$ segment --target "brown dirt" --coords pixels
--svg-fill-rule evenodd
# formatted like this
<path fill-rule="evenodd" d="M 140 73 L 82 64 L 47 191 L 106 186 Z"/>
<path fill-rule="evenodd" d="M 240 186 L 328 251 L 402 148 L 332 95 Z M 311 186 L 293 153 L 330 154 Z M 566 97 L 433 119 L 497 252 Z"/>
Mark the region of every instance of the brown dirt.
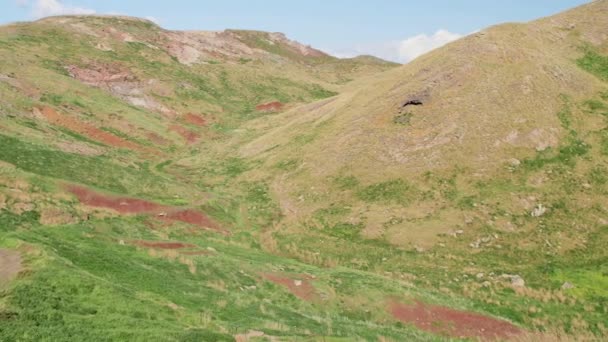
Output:
<path fill-rule="evenodd" d="M 53 125 L 60 126 L 88 137 L 93 140 L 98 141 L 110 146 L 129 149 L 137 151 L 146 151 L 146 149 L 136 143 L 129 141 L 97 128 L 91 125 L 74 118 L 66 116 L 57 112 L 51 107 L 46 106 L 38 109 L 43 116 Z"/>
<path fill-rule="evenodd" d="M 57 143 L 57 147 L 61 150 L 65 152 L 79 154 L 87 156 L 97 156 L 103 154 L 103 148 L 97 147 L 93 147 L 87 144 L 73 141 L 66 141 Z"/>
<path fill-rule="evenodd" d="M 52 226 L 59 225 L 72 224 L 78 222 L 78 218 L 72 214 L 68 211 L 62 208 L 48 207 L 50 208 L 45 208 L 40 211 L 40 215 L 39 222 L 43 225 L 47 225 Z"/>
<path fill-rule="evenodd" d="M 509 322 L 500 320 L 471 312 L 461 311 L 441 306 L 429 305 L 418 301 L 413 304 L 403 304 L 396 301 L 391 301 L 388 306 L 388 311 L 397 319 L 405 323 L 409 323 L 414 324 L 417 328 L 434 333 L 459 338 L 478 338 L 484 340 L 506 339 L 522 333 L 520 329 Z"/>
<path fill-rule="evenodd" d="M 193 209 L 184 209 L 176 207 L 167 206 L 140 199 L 126 197 L 105 195 L 91 190 L 85 187 L 76 185 L 69 185 L 65 188 L 78 198 L 81 203 L 89 206 L 106 208 L 114 210 L 122 214 L 154 214 L 158 220 L 173 222 L 178 221 L 204 228 L 212 229 L 224 234 L 228 234 L 228 232 L 222 229 L 208 217 L 202 213 Z"/>
<path fill-rule="evenodd" d="M 86 68 L 81 68 L 77 66 L 68 66 L 66 68 L 72 77 L 77 79 L 86 84 L 101 87 L 108 83 L 117 82 L 133 82 L 138 80 L 127 68 L 119 66 L 118 64 L 93 64 Z"/>
<path fill-rule="evenodd" d="M 312 285 L 308 276 L 303 275 L 292 278 L 283 275 L 273 274 L 263 274 L 262 276 L 267 280 L 287 288 L 292 294 L 301 299 L 307 301 L 312 301 L 317 298 L 317 294 L 313 285 Z M 298 286 L 297 282 L 301 282 Z"/>
<path fill-rule="evenodd" d="M 197 246 L 192 244 L 179 242 L 164 242 L 154 241 L 136 240 L 129 243 L 142 247 L 160 249 L 175 249 L 192 248 L 196 248 Z"/>
<path fill-rule="evenodd" d="M 184 138 L 187 142 L 187 143 L 191 144 L 196 142 L 200 136 L 198 133 L 189 130 L 182 126 L 178 125 L 171 125 L 168 129 L 177 133 Z"/>
<path fill-rule="evenodd" d="M 185 122 L 196 126 L 203 127 L 207 125 L 207 120 L 203 117 L 199 115 L 192 113 L 186 113 L 182 118 Z"/>
<path fill-rule="evenodd" d="M 155 133 L 151 132 L 147 134 L 148 139 L 154 143 L 158 145 L 166 146 L 167 145 L 171 142 L 170 141 Z"/>
<path fill-rule="evenodd" d="M 271 102 L 257 105 L 256 108 L 257 111 L 268 112 L 277 112 L 282 110 L 284 106 L 284 104 L 278 101 L 273 101 L 275 102 Z"/>
<path fill-rule="evenodd" d="M 11 280 L 22 270 L 21 257 L 19 252 L 12 250 L 0 249 L 0 284 L 5 283 Z"/>

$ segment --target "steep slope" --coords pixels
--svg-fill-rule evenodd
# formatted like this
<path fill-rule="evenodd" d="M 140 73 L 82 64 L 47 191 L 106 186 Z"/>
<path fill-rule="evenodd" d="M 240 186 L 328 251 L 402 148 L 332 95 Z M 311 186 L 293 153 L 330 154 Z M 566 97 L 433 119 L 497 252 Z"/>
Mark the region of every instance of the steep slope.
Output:
<path fill-rule="evenodd" d="M 582 316 L 587 329 L 604 332 L 603 304 L 607 293 L 596 286 L 606 283 L 606 252 L 600 247 L 607 237 L 606 181 L 608 166 L 606 157 L 608 41 L 608 1 L 596 1 L 564 13 L 524 24 L 505 24 L 490 28 L 461 39 L 394 70 L 362 80 L 338 96 L 294 109 L 269 120 L 262 118 L 247 126 L 261 135 L 239 147 L 242 156 L 260 161 L 265 168 L 248 173 L 244 177 L 271 178 L 271 188 L 286 218 L 264 236 L 274 241 L 266 249 L 302 260 L 313 260 L 321 265 L 338 265 L 395 273 L 407 272 L 414 275 L 417 284 L 446 289 L 451 295 L 465 296 L 492 312 L 507 315 L 517 322 L 570 330 Z M 525 278 L 525 288 L 505 284 L 505 280 Z M 589 303 L 588 311 L 573 302 Z M 397 257 L 403 250 L 416 254 Z M 562 306 L 549 303 L 573 300 Z M 393 257 L 384 257 L 387 249 Z"/>

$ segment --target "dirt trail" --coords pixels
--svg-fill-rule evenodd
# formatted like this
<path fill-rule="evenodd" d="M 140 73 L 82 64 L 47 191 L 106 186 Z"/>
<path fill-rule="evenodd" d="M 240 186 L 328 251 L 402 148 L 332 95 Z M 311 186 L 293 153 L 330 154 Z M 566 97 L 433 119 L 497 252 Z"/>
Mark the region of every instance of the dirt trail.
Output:
<path fill-rule="evenodd" d="M 12 279 L 20 272 L 22 268 L 21 257 L 18 251 L 4 249 L 0 249 L 0 285 L 4 284 Z"/>
<path fill-rule="evenodd" d="M 461 311 L 441 306 L 431 305 L 418 301 L 413 304 L 403 304 L 395 301 L 391 301 L 388 306 L 388 311 L 397 319 L 405 323 L 414 324 L 417 328 L 434 333 L 459 338 L 478 338 L 482 340 L 489 340 L 506 339 L 522 333 L 522 330 L 508 322 L 471 312 Z"/>
<path fill-rule="evenodd" d="M 85 187 L 76 185 L 67 185 L 66 188 L 69 192 L 76 196 L 80 202 L 88 206 L 105 208 L 114 210 L 122 214 L 147 214 L 154 215 L 158 220 L 173 222 L 177 221 L 186 223 L 203 228 L 211 229 L 227 235 L 228 231 L 222 229 L 211 219 L 201 212 L 191 209 L 187 209 L 163 205 L 145 200 L 120 196 L 115 196 L 99 193 Z"/>

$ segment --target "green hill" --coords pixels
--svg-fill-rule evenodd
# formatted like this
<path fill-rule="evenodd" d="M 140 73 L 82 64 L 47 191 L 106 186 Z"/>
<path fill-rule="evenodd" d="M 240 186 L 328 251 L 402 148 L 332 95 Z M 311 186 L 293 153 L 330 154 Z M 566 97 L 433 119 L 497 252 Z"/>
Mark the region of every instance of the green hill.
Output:
<path fill-rule="evenodd" d="M 146 20 L 126 17 L 80 16 L 55 17 L 0 27 L 0 337 L 6 341 L 42 340 L 177 340 L 206 341 L 379 340 L 383 341 L 468 339 L 563 340 L 602 340 L 608 333 L 608 256 L 604 247 L 608 241 L 608 21 L 608 1 L 602 0 L 529 23 L 498 25 L 468 36 L 402 66 L 367 56 L 341 60 L 276 33 L 242 30 L 177 32 L 165 30 Z"/>

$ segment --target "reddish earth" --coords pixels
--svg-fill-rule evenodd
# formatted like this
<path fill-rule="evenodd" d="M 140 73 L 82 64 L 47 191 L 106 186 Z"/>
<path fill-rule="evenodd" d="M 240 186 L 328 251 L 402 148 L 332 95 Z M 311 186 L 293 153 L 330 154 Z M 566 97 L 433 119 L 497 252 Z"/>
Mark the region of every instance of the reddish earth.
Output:
<path fill-rule="evenodd" d="M 200 137 L 198 133 L 189 130 L 182 126 L 178 125 L 170 125 L 169 130 L 176 132 L 190 144 L 195 143 L 198 139 Z"/>
<path fill-rule="evenodd" d="M 186 243 L 176 242 L 163 242 L 153 241 L 137 240 L 130 243 L 142 247 L 162 249 L 173 249 L 194 248 L 198 246 Z"/>
<path fill-rule="evenodd" d="M 148 139 L 158 145 L 160 145 L 164 146 L 169 144 L 169 140 L 168 140 L 157 134 L 152 132 L 151 132 L 147 134 Z"/>
<path fill-rule="evenodd" d="M 192 113 L 188 113 L 183 116 L 183 120 L 188 123 L 197 126 L 202 127 L 206 126 L 207 122 L 206 119 L 199 115 L 197 115 Z"/>
<path fill-rule="evenodd" d="M 167 212 L 165 216 L 160 216 L 159 219 L 171 221 L 178 221 L 187 223 L 198 226 L 202 226 L 211 228 L 218 229 L 217 225 L 212 221 L 205 215 L 195 210 L 191 209 L 183 209 L 185 210 L 171 211 Z"/>
<path fill-rule="evenodd" d="M 308 276 L 301 276 L 294 279 L 286 276 L 274 274 L 263 274 L 262 276 L 269 281 L 287 288 L 292 294 L 301 299 L 306 301 L 310 301 L 314 300 L 317 296 L 315 289 L 311 283 Z"/>
<path fill-rule="evenodd" d="M 257 111 L 268 112 L 276 112 L 282 110 L 284 106 L 284 104 L 280 102 L 276 101 L 272 102 L 257 105 L 256 108 Z"/>
<path fill-rule="evenodd" d="M 124 197 L 110 196 L 98 193 L 84 187 L 75 185 L 67 185 L 67 190 L 76 196 L 79 200 L 82 203 L 90 206 L 107 208 L 115 210 L 122 214 L 128 214 L 149 213 L 163 211 L 166 207 L 155 203 L 139 199 Z"/>
<path fill-rule="evenodd" d="M 97 207 L 112 209 L 122 214 L 155 214 L 158 220 L 173 222 L 178 221 L 204 228 L 216 230 L 224 234 L 228 232 L 223 230 L 214 222 L 204 214 L 193 209 L 185 209 L 163 205 L 140 199 L 125 197 L 105 195 L 94 191 L 85 187 L 74 185 L 69 185 L 65 188 L 77 197 L 80 202 L 86 205 Z"/>
<path fill-rule="evenodd" d="M 397 319 L 405 323 L 409 323 L 414 324 L 417 328 L 434 333 L 459 338 L 479 338 L 483 340 L 505 339 L 523 332 L 517 327 L 508 322 L 485 316 L 480 314 L 452 309 L 447 307 L 430 305 L 417 301 L 416 303 L 407 305 L 394 301 L 390 301 L 388 308 L 389 312 Z"/>
<path fill-rule="evenodd" d="M 93 140 L 98 141 L 110 146 L 129 149 L 139 151 L 146 151 L 146 149 L 136 143 L 129 141 L 76 119 L 59 113 L 52 108 L 46 106 L 39 109 L 40 113 L 46 118 L 48 122 L 54 125 L 63 127 L 67 129 L 88 137 Z"/>

